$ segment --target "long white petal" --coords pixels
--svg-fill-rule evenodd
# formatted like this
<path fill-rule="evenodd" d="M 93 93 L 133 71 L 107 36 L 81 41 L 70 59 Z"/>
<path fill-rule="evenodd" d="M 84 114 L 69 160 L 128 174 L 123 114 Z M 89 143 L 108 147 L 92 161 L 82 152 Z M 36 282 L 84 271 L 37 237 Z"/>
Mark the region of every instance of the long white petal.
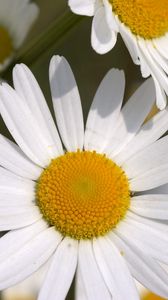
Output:
<path fill-rule="evenodd" d="M 75 151 L 78 149 L 82 149 L 83 147 L 84 131 L 83 116 L 81 104 L 80 97 L 74 76 L 70 67 L 68 63 L 64 57 L 57 56 L 53 56 L 50 63 L 49 76 L 50 74 L 50 82 L 52 98 L 56 117 L 57 123 L 63 142 L 65 146 L 68 151 Z"/>
<path fill-rule="evenodd" d="M 117 32 L 119 32 L 119 25 L 116 19 L 116 15 L 112 12 L 112 7 L 111 3 L 107 0 L 102 0 L 102 1 L 104 5 L 105 13 L 107 22 L 109 26 L 109 29 L 110 27 L 112 31 L 113 30 Z"/>
<path fill-rule="evenodd" d="M 63 154 L 63 151 L 60 139 L 57 130 L 50 112 L 42 92 L 34 76 L 27 66 L 23 64 L 15 66 L 13 70 L 13 78 L 14 86 L 17 92 L 21 97 L 27 104 L 33 115 L 36 119 L 39 125 L 40 125 L 41 131 L 45 137 L 48 142 L 48 150 L 53 158 L 59 155 Z"/>
<path fill-rule="evenodd" d="M 45 263 L 52 254 L 56 248 L 62 237 L 56 232 L 54 228 L 48 228 L 40 233 L 33 239 L 15 253 L 2 262 L 0 266 L 0 289 L 4 289 L 21 281 L 26 278 L 34 272 L 41 266 Z"/>
<path fill-rule="evenodd" d="M 159 109 L 162 110 L 166 107 L 167 101 L 167 97 L 163 87 L 162 86 L 156 77 L 157 76 L 155 76 L 152 74 L 153 79 L 155 84 L 156 96 L 156 104 Z"/>
<path fill-rule="evenodd" d="M 128 210 L 127 215 L 128 218 L 131 219 L 135 220 L 135 221 L 140 223 L 140 224 L 142 223 L 157 230 L 162 231 L 166 233 L 168 232 L 168 227 L 166 223 L 167 222 L 158 222 L 157 220 L 155 221 L 148 218 L 142 217 L 143 216 L 138 216 L 138 215 Z"/>
<path fill-rule="evenodd" d="M 115 244 L 126 260 L 129 268 L 133 276 L 140 282 L 149 290 L 161 296 L 162 297 L 166 297 L 167 299 L 168 293 L 168 277 L 167 273 L 163 270 L 159 264 L 148 255 L 145 254 L 142 247 L 141 249 L 137 247 L 133 244 L 127 239 L 127 240 L 121 238 L 117 235 L 113 233 L 110 233 L 109 236 L 113 243 Z"/>
<path fill-rule="evenodd" d="M 31 208 L 27 209 L 23 214 L 23 212 L 15 213 L 10 213 L 7 215 L 2 215 L 0 218 L 0 231 L 5 231 L 19 228 L 30 225 L 39 220 L 43 217 L 42 216 L 40 213 L 38 208 L 34 207 L 35 208 Z"/>
<path fill-rule="evenodd" d="M 8 7 L 8 12 L 10 8 L 14 12 L 9 22 L 9 30 L 13 39 L 15 48 L 17 49 L 21 46 L 27 35 L 31 27 L 37 18 L 39 13 L 39 9 L 37 5 L 34 3 L 30 3 L 30 1 L 18 1 L 20 2 L 15 9 L 15 13 L 14 11 L 14 7 L 11 6 L 11 2 L 10 3 Z M 12 1 L 12 2 L 16 2 L 17 1 Z"/>
<path fill-rule="evenodd" d="M 149 195 L 142 195 L 136 196 L 131 198 L 131 203 L 130 210 L 134 212 L 139 215 L 142 215 L 143 217 L 154 218 L 152 219 L 168 220 L 168 195 L 156 194 L 158 195 L 147 194 Z"/>
<path fill-rule="evenodd" d="M 40 128 L 40 124 L 38 124 L 36 120 L 32 114 L 28 106 L 21 98 L 11 87 L 6 84 L 2 84 L 4 85 L 0 87 L 0 109 L 1 113 L 6 125 L 20 147 L 27 156 L 33 161 L 41 166 L 45 166 L 49 164 L 51 158 L 48 149 L 49 145 L 42 133 Z"/>
<path fill-rule="evenodd" d="M 147 41 L 146 43 L 150 53 L 155 61 L 155 62 L 159 64 L 166 74 L 168 74 L 168 63 L 164 57 L 159 53 L 160 52 L 156 50 L 158 49 L 154 46 L 152 41 Z"/>
<path fill-rule="evenodd" d="M 152 189 L 161 185 L 166 184 L 168 183 L 168 164 L 163 164 L 165 165 L 158 166 L 157 168 L 150 170 L 146 171 L 145 173 L 130 180 L 130 187 L 131 191 L 144 191 Z"/>
<path fill-rule="evenodd" d="M 93 18 L 92 24 L 91 35 L 91 43 L 93 48 L 96 52 L 100 54 L 104 54 L 111 50 L 115 45 L 116 43 L 117 38 L 117 34 L 116 31 L 110 29 L 109 24 L 108 24 L 106 19 L 106 15 L 104 7 L 103 6 L 98 9 L 97 10 Z"/>
<path fill-rule="evenodd" d="M 125 160 L 131 157 L 136 153 L 154 142 L 162 136 L 168 129 L 168 109 L 166 109 L 158 113 L 141 127 L 141 128 L 137 134 L 127 145 L 115 158 L 115 159 L 120 166 Z"/>
<path fill-rule="evenodd" d="M 64 239 L 60 244 L 54 255 L 49 269 L 43 285 L 39 295 L 38 300 L 56 300 L 54 299 L 60 300 L 65 299 L 66 295 L 67 294 L 75 273 L 77 263 L 78 247 L 78 242 L 72 239 L 68 238 L 64 238 Z"/>
<path fill-rule="evenodd" d="M 35 200 L 35 184 L 33 181 L 22 179 L 24 178 L 19 177 L 7 170 L 1 167 L 0 168 L 0 207 L 4 206 L 5 207 L 9 207 L 23 205 L 33 204 Z"/>
<path fill-rule="evenodd" d="M 46 222 L 42 220 L 40 220 L 29 226 L 19 229 L 13 230 L 7 233 L 0 238 L 0 263 L 1 263 L 7 259 L 12 255 L 13 255 L 22 248 L 25 244 L 29 242 L 41 232 L 47 228 L 48 227 Z"/>
<path fill-rule="evenodd" d="M 123 258 L 113 243 L 107 238 L 103 238 L 105 237 L 93 240 L 93 247 L 95 254 L 96 260 L 105 282 L 114 299 L 121 300 L 125 299 L 125 295 L 126 293 L 129 300 L 134 300 L 139 299 L 137 291 L 134 282 L 130 273 Z"/>
<path fill-rule="evenodd" d="M 149 170 L 151 170 L 168 163 L 168 158 L 167 154 L 168 150 L 168 136 L 165 136 L 142 150 L 131 157 L 127 160 L 125 162 L 122 166 L 126 173 L 129 178 L 134 178 L 138 176 L 142 175 Z"/>
<path fill-rule="evenodd" d="M 156 48 L 160 53 L 161 55 L 167 59 L 168 59 L 168 54 L 167 50 L 168 44 L 168 34 L 167 34 L 164 36 L 159 38 L 153 39 L 153 42 Z"/>
<path fill-rule="evenodd" d="M 155 99 L 155 91 L 153 81 L 152 79 L 148 79 L 138 88 L 125 105 L 122 110 L 115 130 L 113 135 L 107 147 L 106 152 L 111 156 L 117 155 L 130 141 L 134 137 L 144 121 L 145 117 L 147 116 L 150 111 Z"/>
<path fill-rule="evenodd" d="M 86 1 L 80 0 L 69 0 L 68 2 L 68 6 L 69 5 L 71 10 L 75 13 L 81 15 L 93 16 L 95 12 L 95 10 L 96 0 L 84 0 Z"/>
<path fill-rule="evenodd" d="M 28 159 L 17 145 L 2 135 L 0 133 L 0 165 L 8 169 L 16 174 L 25 178 L 33 179 L 33 180 L 37 179 L 40 175 L 42 171 L 42 169 L 38 166 L 34 164 Z"/>
<path fill-rule="evenodd" d="M 88 296 L 85 288 L 85 283 L 84 285 L 83 279 L 80 268 L 79 269 L 79 264 L 77 267 L 75 279 L 75 300 L 88 300 Z"/>
<path fill-rule="evenodd" d="M 78 267 L 80 270 L 79 276 L 81 276 L 84 287 L 84 290 L 86 294 L 86 299 L 93 300 L 100 300 L 104 299 L 109 300 L 111 299 L 111 296 L 105 284 L 101 273 L 99 269 L 98 268 L 95 257 L 93 251 L 92 245 L 92 241 L 88 241 L 82 240 L 79 243 L 79 250 Z"/>
<path fill-rule="evenodd" d="M 164 89 L 167 95 L 168 95 L 168 79 L 165 73 L 162 69 L 160 65 L 156 62 L 154 60 L 147 48 L 146 41 L 145 41 L 141 38 L 140 37 L 138 41 L 139 45 L 139 46 L 151 70 L 151 75 L 153 72 L 153 74 L 159 82 L 160 84 Z"/>
<path fill-rule="evenodd" d="M 143 217 L 139 217 L 135 215 L 136 219 L 128 218 L 123 220 L 123 222 L 119 224 L 115 230 L 116 233 L 118 234 L 122 237 L 134 244 L 143 250 L 146 255 L 149 255 L 154 258 L 164 263 L 168 264 L 168 239 L 167 232 L 164 232 L 158 228 L 152 227 L 152 223 L 156 223 L 153 221 L 150 222 L 151 226 L 143 223 Z M 167 226 L 162 224 L 161 224 L 163 229 Z"/>
<path fill-rule="evenodd" d="M 116 125 L 120 111 L 124 94 L 125 82 L 124 73 L 121 71 L 115 69 L 111 69 L 106 75 L 102 81 L 97 91 L 91 106 L 88 117 L 86 125 L 85 138 L 85 143 L 84 145 L 86 150 L 95 150 L 99 152 L 102 152 L 108 140 L 112 134 L 113 129 Z"/>
<path fill-rule="evenodd" d="M 140 63 L 138 55 L 138 48 L 136 38 L 132 33 L 129 28 L 124 25 L 124 23 L 121 23 L 119 20 L 118 24 L 119 22 L 120 35 L 121 33 L 122 39 L 123 39 L 130 54 L 134 63 L 139 65 Z"/>

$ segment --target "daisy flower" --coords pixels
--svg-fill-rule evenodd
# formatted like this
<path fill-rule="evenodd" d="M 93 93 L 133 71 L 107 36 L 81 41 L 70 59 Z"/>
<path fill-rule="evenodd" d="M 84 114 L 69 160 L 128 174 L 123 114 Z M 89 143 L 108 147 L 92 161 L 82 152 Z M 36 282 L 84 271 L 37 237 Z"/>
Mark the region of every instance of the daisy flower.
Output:
<path fill-rule="evenodd" d="M 0 47 L 0 71 L 3 71 L 10 63 L 14 56 L 14 54 L 18 48 L 20 48 L 30 29 L 37 17 L 39 10 L 36 4 L 32 3 L 28 0 L 0 0 L 0 42 L 1 40 Z"/>
<path fill-rule="evenodd" d="M 168 4 L 167 0 L 157 1 L 159 0 L 129 0 L 125 1 L 121 0 L 69 0 L 68 2 L 71 9 L 74 13 L 83 15 L 94 16 L 93 18 L 91 34 L 91 43 L 96 52 L 100 54 L 106 53 L 112 49 L 115 46 L 117 38 L 117 33 L 120 33 L 131 56 L 134 63 L 140 65 L 142 76 L 145 78 L 151 75 L 155 83 L 156 95 L 156 103 L 159 109 L 165 108 L 168 94 L 168 12 Z"/>
<path fill-rule="evenodd" d="M 54 56 L 51 61 L 49 72 L 52 98 L 59 135 L 42 93 L 30 70 L 24 64 L 16 65 L 13 71 L 14 89 L 4 82 L 0 88 L 0 111 L 6 125 L 18 145 L 10 141 L 4 136 L 0 135 L 0 231 L 10 230 L 0 240 L 0 289 L 2 290 L 23 280 L 37 270 L 50 259 L 49 267 L 37 300 L 60 300 L 65 298 L 74 277 L 76 274 L 75 299 L 118 299 L 135 300 L 139 298 L 133 277 L 135 278 L 150 290 L 163 297 L 168 297 L 168 275 L 159 262 L 168 263 L 168 226 L 161 221 L 168 219 L 167 185 L 168 181 L 168 136 L 160 138 L 168 129 L 168 110 L 161 111 L 145 124 L 144 121 L 155 100 L 153 81 L 149 79 L 136 91 L 121 109 L 125 82 L 123 72 L 115 69 L 109 71 L 99 86 L 90 109 L 85 130 L 79 92 L 72 72 L 66 60 L 59 56 Z"/>

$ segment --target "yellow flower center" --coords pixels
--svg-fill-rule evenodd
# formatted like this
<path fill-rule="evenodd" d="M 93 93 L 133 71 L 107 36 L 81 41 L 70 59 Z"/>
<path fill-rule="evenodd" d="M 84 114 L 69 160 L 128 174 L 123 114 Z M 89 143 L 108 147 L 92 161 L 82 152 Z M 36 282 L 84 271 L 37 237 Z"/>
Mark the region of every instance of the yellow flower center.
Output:
<path fill-rule="evenodd" d="M 2 26 L 0 26 L 0 63 L 4 63 L 5 60 L 10 57 L 13 51 L 14 51 L 13 42 L 11 38 L 11 37 L 6 29 Z"/>
<path fill-rule="evenodd" d="M 128 180 L 123 170 L 112 161 L 103 155 L 87 151 L 79 151 L 75 152 L 68 152 L 64 155 L 52 160 L 49 166 L 44 170 L 39 179 L 37 184 L 36 195 L 37 203 L 45 219 L 51 225 L 55 226 L 57 230 L 61 232 L 63 236 L 69 236 L 75 239 L 89 239 L 103 235 L 116 226 L 116 225 L 125 215 L 130 203 L 130 196 Z"/>
<path fill-rule="evenodd" d="M 112 4 L 112 8 L 115 14 L 119 17 L 120 21 L 127 25 L 134 34 L 142 37 L 145 39 L 151 39 L 159 37 L 164 35 L 168 30 L 168 0 L 112 0 L 108 0 Z"/>

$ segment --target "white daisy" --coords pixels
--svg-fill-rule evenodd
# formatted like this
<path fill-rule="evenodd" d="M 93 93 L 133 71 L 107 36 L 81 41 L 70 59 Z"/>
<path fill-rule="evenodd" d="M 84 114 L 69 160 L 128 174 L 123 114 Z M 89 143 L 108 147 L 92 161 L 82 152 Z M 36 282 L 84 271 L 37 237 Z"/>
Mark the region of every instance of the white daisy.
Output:
<path fill-rule="evenodd" d="M 39 10 L 36 4 L 28 0 L 0 0 L 0 71 L 3 71 L 10 63 L 14 56 L 15 51 L 21 46 L 35 20 L 36 20 Z"/>
<path fill-rule="evenodd" d="M 0 110 L 5 123 L 18 146 L 1 135 L 0 140 L 0 230 L 11 230 L 0 239 L 0 289 L 2 290 L 23 280 L 34 272 L 50 258 L 51 262 L 39 295 L 38 300 L 57 300 L 65 298 L 75 274 L 76 274 L 75 299 L 107 299 L 124 299 L 134 300 L 139 299 L 133 278 L 134 277 L 150 290 L 164 297 L 168 298 L 168 276 L 159 262 L 168 263 L 168 226 L 160 222 L 168 219 L 168 207 L 166 186 L 161 186 L 168 183 L 168 137 L 159 138 L 168 130 L 168 110 L 160 112 L 144 125 L 144 120 L 150 111 L 155 99 L 153 80 L 147 80 L 132 96 L 122 109 L 125 82 L 123 72 L 118 70 L 110 70 L 101 83 L 94 98 L 88 117 L 85 132 L 79 93 L 73 74 L 65 58 L 57 56 L 52 58 L 50 66 L 50 81 L 52 97 L 57 124 L 61 138 L 66 149 L 64 150 L 55 125 L 39 86 L 29 69 L 24 64 L 16 65 L 13 72 L 14 89 L 4 82 L 0 88 Z"/>
<path fill-rule="evenodd" d="M 166 97 L 168 94 L 168 16 L 168 4 L 167 0 L 157 1 L 159 0 L 129 0 L 125 1 L 121 0 L 69 0 L 68 2 L 71 9 L 74 13 L 83 15 L 94 16 L 92 24 L 91 41 L 92 46 L 98 53 L 102 54 L 106 53 L 112 49 L 116 43 L 118 31 L 120 33 L 135 64 L 140 65 L 142 76 L 145 78 L 151 75 L 155 83 L 156 95 L 156 103 L 159 109 L 165 108 L 166 104 Z"/>

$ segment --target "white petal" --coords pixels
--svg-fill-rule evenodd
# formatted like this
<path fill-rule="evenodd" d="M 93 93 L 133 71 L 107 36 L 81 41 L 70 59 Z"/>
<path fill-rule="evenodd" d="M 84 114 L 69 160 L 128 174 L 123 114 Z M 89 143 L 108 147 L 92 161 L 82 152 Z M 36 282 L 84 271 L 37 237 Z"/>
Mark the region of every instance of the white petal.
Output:
<path fill-rule="evenodd" d="M 134 300 L 139 299 L 137 291 L 134 282 L 128 269 L 123 259 L 118 250 L 112 242 L 107 238 L 100 238 L 93 240 L 93 247 L 98 265 L 106 284 L 114 299 L 121 300 L 125 299 L 125 294 L 127 294 L 127 299 Z"/>
<path fill-rule="evenodd" d="M 32 181 L 26 180 L 22 178 L 15 175 L 9 171 L 5 170 L 5 169 L 0 167 L 0 207 L 5 206 L 7 207 L 21 205 L 27 205 L 33 203 L 34 203 L 35 197 L 35 183 Z"/>
<path fill-rule="evenodd" d="M 124 23 L 121 23 L 119 20 L 118 24 L 119 22 L 120 35 L 121 33 L 122 38 L 124 41 L 134 63 L 136 64 L 140 64 L 139 58 L 138 55 L 138 48 L 136 38 L 132 33 L 129 28 L 124 25 Z"/>
<path fill-rule="evenodd" d="M 146 147 L 154 142 L 164 134 L 168 129 L 168 110 L 166 109 L 158 113 L 141 127 L 141 128 L 137 134 L 127 145 L 120 154 L 116 156 L 115 159 L 117 163 L 121 164 L 127 159 L 142 149 Z"/>
<path fill-rule="evenodd" d="M 39 213 L 39 209 L 35 207 L 32 210 L 32 208 L 25 210 L 27 211 L 23 213 L 21 212 L 13 214 L 13 213 L 6 215 L 1 216 L 0 219 L 0 231 L 6 231 L 8 230 L 20 228 L 25 226 L 30 225 L 39 220 L 42 218 L 41 214 Z"/>
<path fill-rule="evenodd" d="M 3 24 L 8 30 L 13 40 L 15 50 L 16 49 L 18 49 L 21 45 L 31 27 L 38 15 L 39 11 L 38 6 L 34 3 L 30 3 L 30 1 L 24 0 L 19 0 L 11 1 L 7 0 L 5 0 L 0 1 L 0 14 L 1 24 Z"/>
<path fill-rule="evenodd" d="M 35 78 L 32 73 L 26 65 L 22 64 L 15 66 L 13 70 L 13 78 L 14 86 L 17 92 L 26 103 L 40 126 L 42 132 L 48 142 L 48 150 L 52 158 L 54 158 L 59 155 L 63 154 L 63 151 L 60 139 L 57 130 L 50 112 L 42 92 Z"/>
<path fill-rule="evenodd" d="M 112 7 L 111 3 L 107 0 L 103 0 L 104 7 L 105 11 L 106 19 L 109 26 L 109 29 L 110 27 L 112 31 L 113 30 L 117 32 L 119 32 L 119 29 L 118 22 L 117 22 L 115 13 L 113 13 L 112 8 Z"/>
<path fill-rule="evenodd" d="M 168 220 L 168 195 L 156 194 L 158 195 L 147 194 L 149 195 L 144 195 L 136 196 L 131 198 L 131 203 L 130 210 L 139 215 L 143 215 L 141 216 L 146 217 L 163 220 Z"/>
<path fill-rule="evenodd" d="M 146 68 L 150 70 L 150 74 L 151 74 L 154 81 L 156 93 L 156 104 L 158 108 L 162 110 L 163 109 L 165 108 L 167 101 L 165 93 L 167 90 L 167 79 L 166 74 L 162 70 L 159 65 L 155 62 L 150 53 L 143 39 L 139 39 L 138 41 L 139 49 L 139 56 L 141 63 L 141 68 L 142 74 L 143 76 L 143 72 Z"/>
<path fill-rule="evenodd" d="M 112 157 L 120 152 L 135 135 L 139 129 L 146 117 L 150 111 L 155 99 L 155 92 L 153 82 L 151 79 L 148 79 L 138 88 L 125 105 L 122 110 L 116 127 L 108 146 L 107 145 L 106 152 Z"/>
<path fill-rule="evenodd" d="M 90 241 L 81 240 L 79 244 L 79 249 L 78 268 L 80 269 L 79 276 L 80 276 L 84 286 L 84 290 L 86 294 L 86 299 L 93 300 L 100 300 L 104 299 L 109 300 L 111 299 L 111 296 L 105 284 L 100 271 L 98 268 L 94 255 L 92 246 L 92 242 Z"/>
<path fill-rule="evenodd" d="M 159 62 L 155 62 L 150 53 L 147 47 L 147 42 L 141 38 L 140 37 L 138 41 L 139 45 L 139 46 L 144 56 L 144 58 L 146 61 L 151 70 L 151 75 L 154 75 L 160 84 L 164 89 L 167 95 L 168 95 L 168 79 L 166 75 L 158 63 Z"/>
<path fill-rule="evenodd" d="M 166 297 L 167 299 L 168 293 L 168 277 L 167 273 L 163 270 L 159 264 L 153 260 L 150 256 L 145 254 L 142 247 L 142 249 L 140 249 L 133 244 L 129 241 L 124 239 L 119 238 L 118 235 L 113 234 L 115 233 L 110 233 L 109 236 L 113 243 L 115 243 L 119 250 L 127 261 L 129 268 L 133 276 L 140 282 L 149 290 L 161 296 L 162 297 Z"/>
<path fill-rule="evenodd" d="M 151 74 L 151 70 L 149 66 L 145 60 L 144 57 L 141 52 L 139 48 L 138 47 L 139 52 L 138 50 L 138 55 L 140 62 L 140 67 L 141 73 L 143 78 L 146 78 L 150 76 Z"/>
<path fill-rule="evenodd" d="M 34 206 L 30 206 L 31 202 L 34 198 L 34 182 L 27 180 L 25 180 L 2 168 L 0 168 L 0 206 L 2 211 L 8 210 L 4 216 L 4 212 L 0 219 L 0 230 L 8 230 L 22 227 L 33 223 L 42 218 L 38 208 Z M 21 211 L 19 209 L 18 203 L 23 203 Z M 9 204 L 11 200 L 11 205 Z M 6 199 L 6 204 L 5 202 Z M 24 207 L 25 204 L 25 209 Z"/>
<path fill-rule="evenodd" d="M 42 171 L 42 169 L 36 165 L 31 162 L 24 154 L 17 145 L 0 134 L 0 165 L 8 169 L 16 174 L 21 176 L 25 178 L 33 179 L 37 179 L 40 175 Z"/>
<path fill-rule="evenodd" d="M 83 148 L 84 130 L 83 117 L 81 104 L 80 100 L 80 96 L 78 90 L 74 76 L 68 63 L 64 57 L 57 56 L 53 56 L 53 58 L 51 59 L 49 72 L 50 76 L 50 81 L 51 91 L 53 102 L 57 123 L 63 142 L 65 146 L 68 151 L 75 151 Z"/>
<path fill-rule="evenodd" d="M 0 87 L 0 110 L 5 123 L 12 135 L 23 151 L 30 159 L 41 166 L 45 166 L 49 164 L 51 158 L 50 157 L 48 149 L 48 144 L 46 140 L 41 131 L 40 126 L 32 114 L 28 106 L 12 88 L 6 84 L 2 84 L 4 85 Z"/>
<path fill-rule="evenodd" d="M 165 36 L 155 39 L 153 39 L 153 42 L 156 48 L 160 53 L 164 57 L 167 59 L 168 59 L 168 53 L 167 49 L 168 45 L 168 35 L 166 34 Z"/>
<path fill-rule="evenodd" d="M 121 222 L 120 223 L 115 230 L 116 233 L 127 241 L 129 241 L 134 244 L 138 247 L 142 249 L 143 249 L 144 253 L 162 262 L 167 264 L 168 262 L 168 237 L 167 232 L 163 231 L 166 226 L 167 229 L 167 225 L 161 224 L 159 224 L 161 228 L 162 229 L 156 228 L 154 227 L 156 226 L 152 226 L 155 221 L 150 221 L 149 224 L 145 224 L 142 220 L 146 219 L 132 213 L 135 217 L 134 219 L 129 217 L 126 218 Z"/>
<path fill-rule="evenodd" d="M 25 244 L 29 242 L 41 232 L 47 228 L 47 223 L 42 220 L 36 222 L 32 225 L 28 226 L 21 229 L 13 230 L 7 233 L 0 238 L 0 263 L 1 263 L 7 259 L 12 255 L 13 255 L 22 248 Z"/>
<path fill-rule="evenodd" d="M 21 46 L 27 35 L 31 27 L 37 18 L 38 14 L 39 14 L 39 10 L 38 6 L 34 3 L 30 3 L 30 1 L 25 1 L 21 0 L 23 1 L 19 1 L 17 6 L 14 12 L 14 7 L 11 6 L 11 2 L 10 3 L 8 7 L 8 10 L 13 10 L 13 15 L 8 23 L 9 29 L 12 37 L 13 35 L 14 45 L 17 50 L 20 46 Z M 12 2 L 16 2 L 17 1 L 12 1 Z"/>
<path fill-rule="evenodd" d="M 131 219 L 135 220 L 135 221 L 146 225 L 162 232 L 167 233 L 168 231 L 168 229 L 167 222 L 159 222 L 156 220 L 154 220 L 140 216 L 139 216 L 136 214 L 128 210 L 127 215 L 128 218 Z"/>
<path fill-rule="evenodd" d="M 165 92 L 162 86 L 155 76 L 154 75 L 152 76 L 155 84 L 156 96 L 156 104 L 159 109 L 162 110 L 166 107 L 167 101 L 166 93 Z"/>
<path fill-rule="evenodd" d="M 81 271 L 78 265 L 76 272 L 75 279 L 75 300 L 88 300 L 88 298 L 87 294 L 83 280 L 83 278 L 81 274 Z"/>
<path fill-rule="evenodd" d="M 56 248 L 62 237 L 52 228 L 48 228 L 40 233 L 34 238 L 24 246 L 15 253 L 2 262 L 0 266 L 0 290 L 4 289 L 21 281 L 26 278 L 34 272 L 41 266 L 45 263 L 52 254 Z"/>
<path fill-rule="evenodd" d="M 71 10 L 75 13 L 81 15 L 93 16 L 95 11 L 96 0 L 84 0 L 86 1 L 80 0 L 70 0 L 68 1 L 68 5 L 69 5 Z"/>
<path fill-rule="evenodd" d="M 135 178 L 130 180 L 130 187 L 131 191 L 143 191 L 147 190 L 152 189 L 161 185 L 168 183 L 168 164 L 163 165 L 157 167 L 157 168 L 150 170 L 147 171 L 143 174 Z"/>
<path fill-rule="evenodd" d="M 105 11 L 104 7 L 100 7 L 96 12 L 94 16 L 92 24 L 91 37 L 91 44 L 93 48 L 96 52 L 100 54 L 104 54 L 111 50 L 115 45 L 116 43 L 117 37 L 117 33 L 109 27 L 109 24 L 107 23 Z"/>
<path fill-rule="evenodd" d="M 39 295 L 38 300 L 56 300 L 54 299 L 60 300 L 65 299 L 74 276 L 75 270 L 76 270 L 78 250 L 78 242 L 74 240 L 69 238 L 65 238 L 60 244 L 56 250 L 56 251 L 51 262 L 51 265 L 49 269 L 45 280 Z"/>
<path fill-rule="evenodd" d="M 127 160 L 125 162 L 122 166 L 122 167 L 126 173 L 129 178 L 134 178 L 143 174 L 148 171 L 159 167 L 165 164 L 168 164 L 168 158 L 167 154 L 168 150 L 168 136 L 165 136 L 147 147 L 144 148 L 144 149 L 137 153 Z"/>
<path fill-rule="evenodd" d="M 112 133 L 113 129 L 116 125 L 120 111 L 124 94 L 125 83 L 124 72 L 116 69 L 111 69 L 106 75 L 102 81 L 97 91 L 90 109 L 86 125 L 85 138 L 85 146 L 84 144 L 86 150 L 95 150 L 99 152 L 102 152 L 110 137 Z"/>
<path fill-rule="evenodd" d="M 146 43 L 149 51 L 156 63 L 158 63 L 164 71 L 164 72 L 168 74 L 168 63 L 164 57 L 162 56 L 154 45 L 152 41 L 147 41 Z"/>

